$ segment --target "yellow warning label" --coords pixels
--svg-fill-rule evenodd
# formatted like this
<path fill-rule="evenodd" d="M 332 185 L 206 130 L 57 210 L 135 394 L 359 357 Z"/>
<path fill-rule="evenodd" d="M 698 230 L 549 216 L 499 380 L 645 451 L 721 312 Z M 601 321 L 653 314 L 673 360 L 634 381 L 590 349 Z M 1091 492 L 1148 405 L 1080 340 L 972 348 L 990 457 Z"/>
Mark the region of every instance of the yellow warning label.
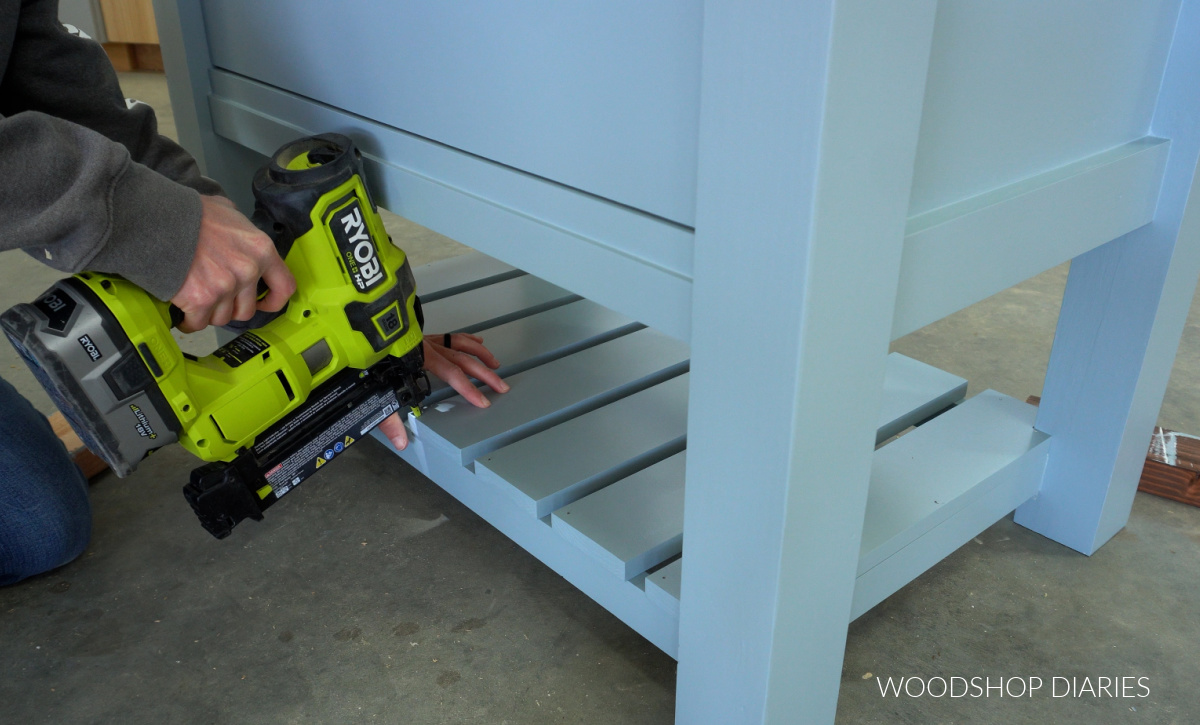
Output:
<path fill-rule="evenodd" d="M 274 491 L 269 485 L 266 485 L 257 490 L 256 492 L 260 497 L 260 499 L 264 499 Z"/>
<path fill-rule="evenodd" d="M 354 443 L 355 439 L 348 435 L 346 437 L 345 435 L 344 446 L 348 447 Z"/>
<path fill-rule="evenodd" d="M 316 460 L 316 468 L 320 469 L 319 468 L 326 463 L 326 459 L 322 457 L 318 457 Z"/>

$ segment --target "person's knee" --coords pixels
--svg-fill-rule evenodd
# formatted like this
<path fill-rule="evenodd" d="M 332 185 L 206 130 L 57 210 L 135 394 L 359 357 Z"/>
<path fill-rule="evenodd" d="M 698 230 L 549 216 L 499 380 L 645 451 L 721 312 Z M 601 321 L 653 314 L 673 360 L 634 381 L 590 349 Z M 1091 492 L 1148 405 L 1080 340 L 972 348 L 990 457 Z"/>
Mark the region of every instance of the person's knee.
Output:
<path fill-rule="evenodd" d="M 77 558 L 87 546 L 91 533 L 91 516 L 85 493 L 82 501 L 63 502 L 54 496 L 47 497 L 35 506 L 14 508 L 0 503 L 0 557 L 0 585 L 12 584 L 29 577 L 55 569 Z"/>
<path fill-rule="evenodd" d="M 60 507 L 45 530 L 46 536 L 42 542 L 42 556 L 39 564 L 45 572 L 63 565 L 75 559 L 85 550 L 90 540 L 92 528 L 90 505 L 85 494 L 82 501 L 68 507 Z"/>
<path fill-rule="evenodd" d="M 86 480 L 67 454 L 45 417 L 38 412 L 4 380 L 0 379 L 0 408 L 6 412 L 0 419 L 0 584 L 7 584 L 58 567 L 77 557 L 87 545 L 91 531 L 91 513 Z"/>

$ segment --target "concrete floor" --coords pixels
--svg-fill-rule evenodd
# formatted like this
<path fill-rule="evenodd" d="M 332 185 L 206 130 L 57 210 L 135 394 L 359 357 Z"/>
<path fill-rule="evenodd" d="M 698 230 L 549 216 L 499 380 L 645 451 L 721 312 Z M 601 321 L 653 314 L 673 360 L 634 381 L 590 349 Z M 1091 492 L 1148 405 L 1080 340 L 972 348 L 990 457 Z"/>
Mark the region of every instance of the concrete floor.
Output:
<path fill-rule="evenodd" d="M 279 723 L 291 722 L 486 723 L 671 723 L 675 663 L 372 440 L 340 457 L 335 472 L 316 477 L 272 508 L 263 523 L 245 522 L 229 540 L 215 541 L 199 527 L 179 491 L 196 461 L 178 446 L 162 450 L 126 480 L 101 475 L 91 488 L 96 523 L 93 543 L 79 561 L 0 592 L 0 722 Z M 1190 677 L 1200 668 L 1200 624 L 1189 612 L 1200 597 L 1200 510 L 1139 494 L 1127 529 L 1089 559 L 1003 520 L 850 626 L 838 716 L 844 723 L 1192 723 L 1200 719 L 1200 697 Z M 971 394 L 989 387 L 1021 398 L 1039 392 L 1066 273 L 1060 267 L 897 342 L 897 350 L 971 379 Z M 1033 698 L 882 698 L 878 679 L 889 677 L 1042 677 L 1045 688 Z M 1164 426 L 1200 433 L 1200 332 L 1195 304 L 1161 416 Z M 32 299 L 60 275 L 19 253 L 0 254 L 0 308 Z M 1051 677 L 1146 677 L 1150 696 L 1133 699 L 1051 697 Z M 462 252 L 464 247 L 391 216 L 388 229 L 418 264 Z M 7 346 L 2 346 L 0 372 L 47 412 L 51 405 Z M 161 76 L 128 74 L 121 79 L 128 93 L 167 111 Z M 184 341 L 196 353 L 212 347 L 211 333 Z"/>

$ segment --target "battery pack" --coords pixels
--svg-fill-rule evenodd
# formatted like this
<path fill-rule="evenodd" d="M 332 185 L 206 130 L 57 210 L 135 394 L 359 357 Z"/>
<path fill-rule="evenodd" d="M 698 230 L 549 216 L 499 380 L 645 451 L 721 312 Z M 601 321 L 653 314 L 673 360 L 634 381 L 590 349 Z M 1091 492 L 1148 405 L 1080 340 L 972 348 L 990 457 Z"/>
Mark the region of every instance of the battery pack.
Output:
<path fill-rule="evenodd" d="M 106 306 L 77 278 L 61 279 L 34 302 L 18 304 L 0 315 L 0 328 L 86 446 L 103 459 L 118 476 L 127 476 L 148 453 L 178 440 L 179 421 L 164 398 L 143 356 L 151 353 L 139 351 Z"/>

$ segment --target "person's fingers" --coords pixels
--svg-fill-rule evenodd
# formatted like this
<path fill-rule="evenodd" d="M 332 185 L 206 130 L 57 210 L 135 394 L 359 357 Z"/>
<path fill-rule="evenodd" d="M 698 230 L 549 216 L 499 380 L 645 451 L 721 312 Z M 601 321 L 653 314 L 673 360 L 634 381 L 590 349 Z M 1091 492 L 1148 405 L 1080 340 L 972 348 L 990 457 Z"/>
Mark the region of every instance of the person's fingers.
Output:
<path fill-rule="evenodd" d="M 220 291 L 228 285 L 232 285 L 233 281 L 227 270 L 214 267 L 208 257 L 199 254 L 193 260 L 184 283 L 170 301 L 184 313 L 184 321 L 179 325 L 179 329 L 185 332 L 193 332 L 203 329 L 208 325 L 213 305 L 217 302 L 220 296 Z"/>
<path fill-rule="evenodd" d="M 257 303 L 258 309 L 270 312 L 281 310 L 296 290 L 296 281 L 290 270 L 272 247 L 271 254 L 274 258 L 263 272 L 262 277 L 269 290 L 267 296 Z"/>
<path fill-rule="evenodd" d="M 185 316 L 183 321 L 177 326 L 180 331 L 186 333 L 192 333 L 200 331 L 206 328 L 209 324 L 208 309 L 201 312 L 191 311 L 185 311 Z"/>
<path fill-rule="evenodd" d="M 211 319 L 214 306 L 219 299 L 211 289 L 197 289 L 195 285 L 191 286 L 186 286 L 171 300 L 178 308 L 184 312 L 184 321 L 179 325 L 179 329 L 184 332 L 196 332 L 204 329 L 211 324 Z"/>
<path fill-rule="evenodd" d="M 491 352 L 483 345 L 481 340 L 473 336 L 465 335 L 455 335 L 452 339 L 452 351 L 461 352 L 478 357 L 488 368 L 495 369 L 500 367 L 500 363 Z"/>
<path fill-rule="evenodd" d="M 403 450 L 407 447 L 408 441 L 407 432 L 400 417 L 400 413 L 394 413 L 378 425 L 379 430 L 389 439 L 394 447 L 399 450 Z"/>
<path fill-rule="evenodd" d="M 225 325 L 233 319 L 246 320 L 252 317 L 256 309 L 274 311 L 281 310 L 295 290 L 295 279 L 278 254 L 271 239 L 244 217 L 227 198 L 206 196 L 201 199 L 203 208 L 199 236 L 192 263 L 183 285 L 171 300 L 184 314 L 184 322 L 178 327 L 185 332 L 196 331 L 210 325 Z M 260 278 L 271 289 L 261 302 L 257 298 Z"/>
<path fill-rule="evenodd" d="M 495 369 L 500 367 L 500 362 L 483 343 L 483 338 L 476 335 L 465 333 L 454 333 L 450 336 L 451 344 L 449 350 L 464 352 L 478 357 L 490 368 Z M 426 335 L 425 340 L 437 346 L 439 350 L 447 350 L 444 344 L 447 335 Z"/>
<path fill-rule="evenodd" d="M 469 339 L 477 343 L 483 343 L 483 338 L 475 334 L 457 332 L 459 333 L 451 333 L 452 340 L 456 341 Z M 424 337 L 427 341 L 444 347 L 444 341 L 446 336 L 443 332 L 438 334 L 425 334 Z M 457 347 L 457 343 L 452 343 L 451 347 Z"/>
<path fill-rule="evenodd" d="M 456 341 L 463 339 L 468 339 L 478 343 L 483 343 L 483 338 L 472 333 L 451 333 L 452 339 Z M 441 345 L 444 339 L 444 334 L 431 334 L 424 337 L 435 343 Z M 451 347 L 458 347 L 454 343 Z"/>
<path fill-rule="evenodd" d="M 244 287 L 239 291 L 234 299 L 232 317 L 234 320 L 245 321 L 250 320 L 256 312 L 257 307 L 256 290 L 255 286 Z"/>
<path fill-rule="evenodd" d="M 234 298 L 226 297 L 213 306 L 208 324 L 210 325 L 221 326 L 228 324 L 232 319 L 234 307 Z"/>
<path fill-rule="evenodd" d="M 447 352 L 446 357 L 459 368 L 469 375 L 487 384 L 495 391 L 499 393 L 508 392 L 509 386 L 483 361 L 463 352 L 452 350 Z"/>
<path fill-rule="evenodd" d="M 455 363 L 443 356 L 439 349 L 426 341 L 425 346 L 425 369 L 444 381 L 473 405 L 482 408 L 490 407 L 490 403 L 482 393 L 471 382 L 467 376 Z"/>

